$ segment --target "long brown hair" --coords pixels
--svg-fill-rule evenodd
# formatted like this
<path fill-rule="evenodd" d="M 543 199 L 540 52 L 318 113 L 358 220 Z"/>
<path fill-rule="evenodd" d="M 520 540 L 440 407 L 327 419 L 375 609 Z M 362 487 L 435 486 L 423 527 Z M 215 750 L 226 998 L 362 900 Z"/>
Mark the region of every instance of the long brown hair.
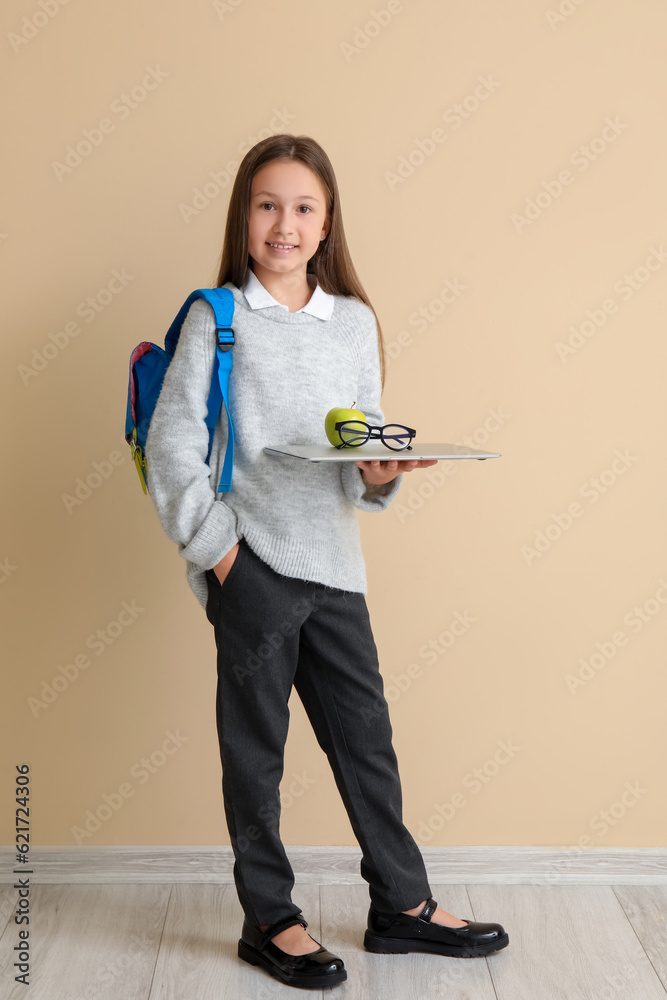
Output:
<path fill-rule="evenodd" d="M 231 193 L 226 223 L 220 264 L 216 288 L 230 282 L 240 289 L 246 283 L 252 262 L 248 252 L 249 211 L 252 181 L 256 172 L 271 161 L 280 158 L 300 161 L 310 168 L 319 179 L 326 195 L 328 216 L 331 221 L 329 232 L 307 264 L 307 271 L 315 275 L 318 283 L 324 292 L 355 297 L 373 311 L 377 324 L 378 347 L 382 390 L 385 380 L 384 340 L 378 317 L 360 282 L 351 259 L 344 231 L 338 188 L 332 164 L 323 148 L 313 139 L 304 135 L 296 136 L 282 133 L 260 140 L 245 154 L 237 172 Z"/>

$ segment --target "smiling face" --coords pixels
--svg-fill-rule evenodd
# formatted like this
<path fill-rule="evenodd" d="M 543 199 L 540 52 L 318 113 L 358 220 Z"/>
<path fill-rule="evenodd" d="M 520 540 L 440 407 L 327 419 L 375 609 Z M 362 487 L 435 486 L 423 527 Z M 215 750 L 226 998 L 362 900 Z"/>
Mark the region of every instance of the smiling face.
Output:
<path fill-rule="evenodd" d="M 328 234 L 330 222 L 327 216 L 325 192 L 317 175 L 301 161 L 278 159 L 265 165 L 253 177 L 249 210 L 248 251 L 254 263 L 253 269 L 261 282 L 262 270 L 295 277 L 301 272 L 305 283 L 307 263 L 317 250 L 320 242 Z"/>

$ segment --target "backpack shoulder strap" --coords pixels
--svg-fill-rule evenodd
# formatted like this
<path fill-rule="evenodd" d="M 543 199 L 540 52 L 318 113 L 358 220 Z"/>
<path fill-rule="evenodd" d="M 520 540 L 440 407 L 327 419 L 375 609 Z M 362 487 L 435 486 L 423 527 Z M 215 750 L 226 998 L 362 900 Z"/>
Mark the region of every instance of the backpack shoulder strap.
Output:
<path fill-rule="evenodd" d="M 211 306 L 214 312 L 217 336 L 216 354 L 210 391 L 207 403 L 207 413 L 206 422 L 209 432 L 209 444 L 207 456 L 207 464 L 210 459 L 214 431 L 224 401 L 228 422 L 228 432 L 227 447 L 218 492 L 228 493 L 231 489 L 234 449 L 234 435 L 228 399 L 228 390 L 229 378 L 232 367 L 232 348 L 235 342 L 232 325 L 235 303 L 231 289 L 220 287 L 210 289 L 200 288 L 192 292 L 185 301 L 171 325 L 165 337 L 165 351 L 171 358 L 175 352 L 182 325 L 193 301 L 199 298 L 205 299 Z"/>
<path fill-rule="evenodd" d="M 192 292 L 185 301 L 171 325 L 165 337 L 165 350 L 169 356 L 173 357 L 183 323 L 192 303 L 198 298 L 204 298 L 213 308 L 218 333 L 224 331 L 232 335 L 223 337 L 222 342 L 232 346 L 234 342 L 233 334 L 231 328 L 235 305 L 232 290 L 227 288 L 220 287 L 211 289 L 201 288 Z"/>
<path fill-rule="evenodd" d="M 228 493 L 231 489 L 234 454 L 234 434 L 228 396 L 229 379 L 233 363 L 232 350 L 235 340 L 232 325 L 235 304 L 233 294 L 230 289 L 221 288 L 199 290 L 210 304 L 215 312 L 217 339 L 216 354 L 209 397 L 206 422 L 209 429 L 209 447 L 207 457 L 207 464 L 210 459 L 214 432 L 218 417 L 224 400 L 228 423 L 227 447 L 218 489 L 218 493 Z"/>

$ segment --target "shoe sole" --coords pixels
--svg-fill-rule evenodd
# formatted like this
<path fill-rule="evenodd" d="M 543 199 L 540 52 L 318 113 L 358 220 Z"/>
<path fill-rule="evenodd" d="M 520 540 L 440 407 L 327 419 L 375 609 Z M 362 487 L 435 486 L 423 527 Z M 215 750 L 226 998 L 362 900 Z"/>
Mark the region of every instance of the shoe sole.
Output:
<path fill-rule="evenodd" d="M 365 949 L 374 953 L 389 954 L 406 954 L 410 952 L 423 952 L 437 954 L 452 957 L 471 958 L 483 956 L 499 950 L 507 946 L 509 942 L 509 937 L 507 933 L 490 943 L 459 947 L 441 942 L 413 939 L 387 938 L 373 934 L 370 930 L 365 932 L 364 945 Z"/>
<path fill-rule="evenodd" d="M 317 976 L 311 976 L 301 979 L 282 972 L 259 952 L 240 938 L 238 944 L 238 954 L 241 959 L 254 966 L 261 966 L 272 976 L 284 984 L 294 987 L 306 989 L 324 989 L 333 988 L 347 979 L 347 970 L 344 969 L 338 972 Z"/>

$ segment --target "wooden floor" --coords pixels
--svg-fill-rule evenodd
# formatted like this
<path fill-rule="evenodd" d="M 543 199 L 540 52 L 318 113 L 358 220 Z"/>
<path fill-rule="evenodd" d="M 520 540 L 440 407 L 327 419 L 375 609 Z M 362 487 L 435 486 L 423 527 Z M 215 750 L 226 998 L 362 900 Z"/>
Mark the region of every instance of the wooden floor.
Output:
<path fill-rule="evenodd" d="M 417 954 L 393 956 L 367 954 L 362 945 L 369 901 L 367 885 L 297 885 L 292 895 L 309 923 L 309 932 L 345 961 L 349 980 L 332 991 L 298 991 L 277 982 L 262 970 L 243 963 L 235 953 L 243 917 L 234 886 L 187 883 L 129 884 L 40 884 L 32 887 L 30 937 L 32 953 L 30 988 L 14 982 L 18 929 L 12 916 L 17 892 L 9 885 L 0 885 L 0 997 L 4 1000 L 28 997 L 32 1000 L 262 1000 L 267 998 L 305 996 L 361 1000 L 440 997 L 457 1000 L 663 1000 L 667 997 L 667 885 L 431 885 L 435 900 L 446 910 L 464 919 L 501 922 L 510 935 L 509 947 L 485 958 L 459 959 Z"/>

